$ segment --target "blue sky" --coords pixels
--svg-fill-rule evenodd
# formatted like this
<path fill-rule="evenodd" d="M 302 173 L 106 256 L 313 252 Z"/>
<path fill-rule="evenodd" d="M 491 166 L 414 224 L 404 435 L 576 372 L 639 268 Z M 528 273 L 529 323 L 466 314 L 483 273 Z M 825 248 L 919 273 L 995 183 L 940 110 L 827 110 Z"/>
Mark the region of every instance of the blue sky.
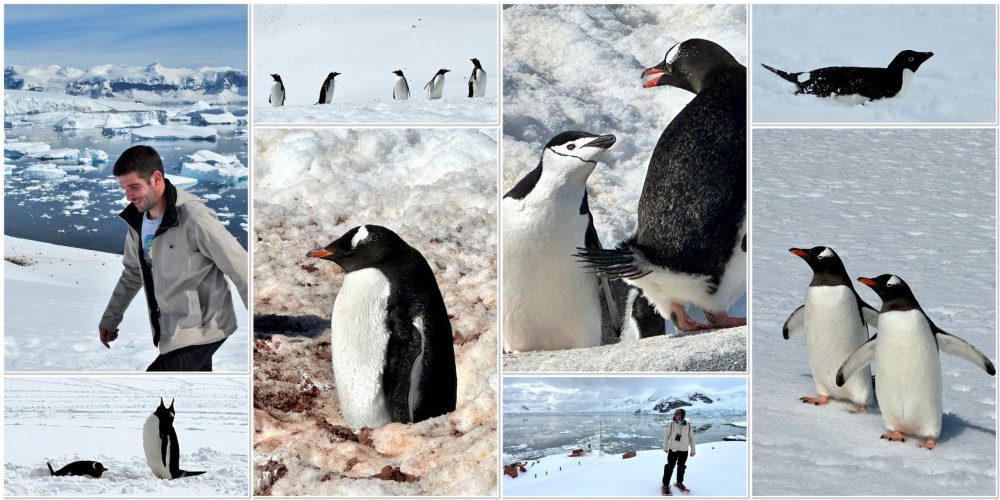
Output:
<path fill-rule="evenodd" d="M 144 66 L 157 62 L 167 67 L 229 66 L 238 69 L 247 69 L 247 7 L 243 5 L 4 5 L 4 65 L 46 65 L 53 64 L 84 69 L 103 64 L 119 64 L 133 66 Z"/>

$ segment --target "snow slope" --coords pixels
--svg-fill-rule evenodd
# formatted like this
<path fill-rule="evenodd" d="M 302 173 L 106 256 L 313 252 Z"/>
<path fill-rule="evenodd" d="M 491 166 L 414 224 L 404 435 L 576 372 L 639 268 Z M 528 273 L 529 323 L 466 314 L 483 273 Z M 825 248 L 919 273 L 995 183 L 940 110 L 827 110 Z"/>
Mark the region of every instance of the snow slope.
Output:
<path fill-rule="evenodd" d="M 754 5 L 753 10 L 752 121 L 758 123 L 981 123 L 996 121 L 996 5 Z M 795 87 L 762 67 L 761 63 L 791 72 L 807 71 L 830 66 L 886 67 L 899 52 L 906 49 L 931 52 L 935 54 L 918 69 L 908 89 L 897 97 L 854 106 L 839 103 L 832 99 L 793 94 Z"/>
<path fill-rule="evenodd" d="M 497 102 L 499 74 L 497 46 L 497 7 L 493 5 L 258 5 L 254 7 L 254 112 L 257 123 L 496 123 L 498 118 Z M 470 58 L 478 58 L 488 75 L 488 86 L 485 98 L 468 99 L 467 82 L 473 68 Z M 423 86 L 442 68 L 448 69 L 443 99 L 428 102 Z M 281 75 L 286 91 L 286 105 L 275 109 L 268 102 L 273 72 Z M 395 77 L 391 72 L 400 68 L 408 80 L 410 99 L 405 102 L 393 102 L 392 93 Z M 316 106 L 322 84 L 329 72 L 338 72 L 333 104 Z"/>
<path fill-rule="evenodd" d="M 878 409 L 851 416 L 848 403 L 834 402 L 823 408 L 804 404 L 797 398 L 816 394 L 802 332 L 785 341 L 781 334 L 782 323 L 803 300 L 812 272 L 801 259 L 787 252 L 790 247 L 830 246 L 841 256 L 851 277 L 895 273 L 908 283 L 922 307 L 938 326 L 969 341 L 996 362 L 995 130 L 754 130 L 753 337 L 753 491 L 755 495 L 994 495 L 996 491 L 996 379 L 958 357 L 941 354 L 944 426 L 936 450 L 919 449 L 912 438 L 901 444 L 878 439 L 885 430 Z M 866 286 L 855 284 L 861 297 L 877 308 L 882 302 Z"/>
<path fill-rule="evenodd" d="M 213 377 L 149 378 L 105 377 L 58 377 L 36 378 L 7 377 L 5 388 L 4 454 L 4 495 L 39 496 L 123 495 L 130 496 L 247 496 L 249 458 L 248 385 L 246 379 Z M 142 443 L 142 426 L 159 403 L 160 396 L 168 403 L 173 397 L 176 413 L 175 425 L 181 452 L 180 465 L 185 470 L 205 470 L 207 474 L 169 481 L 156 478 L 147 464 Z M 56 469 L 75 460 L 97 460 L 110 470 L 100 477 L 51 477 L 45 463 L 49 460 Z"/>
<path fill-rule="evenodd" d="M 548 456 L 526 465 L 527 473 L 519 473 L 517 478 L 502 476 L 503 495 L 511 497 L 526 496 L 608 496 L 612 497 L 659 496 L 661 479 L 667 455 L 661 450 L 638 451 L 635 458 L 622 459 L 621 455 L 572 457 L 565 455 Z M 688 458 L 684 484 L 692 490 L 689 496 L 746 496 L 747 458 L 747 446 L 745 442 L 713 442 L 696 445 L 696 456 Z M 673 488 L 674 494 L 679 495 L 678 489 Z"/>
<path fill-rule="evenodd" d="M 107 349 L 99 341 L 97 326 L 121 272 L 121 256 L 117 255 L 54 245 L 5 236 L 4 289 L 4 333 L 5 371 L 75 371 L 80 372 L 127 371 L 144 371 L 159 353 L 152 341 L 148 316 L 141 291 L 128 309 L 120 329 L 120 338 Z M 247 371 L 248 331 L 248 312 L 232 288 L 239 327 L 215 354 L 212 365 L 215 371 L 230 372 Z"/>
<path fill-rule="evenodd" d="M 263 129 L 255 132 L 254 196 L 255 352 L 255 466 L 255 493 L 263 495 L 495 495 L 497 458 L 497 408 L 496 134 L 490 130 L 458 129 Z M 390 424 L 369 432 L 371 439 L 346 439 L 330 430 L 342 424 L 330 360 L 330 313 L 344 276 L 334 264 L 304 256 L 312 249 L 322 247 L 355 226 L 371 223 L 389 227 L 424 255 L 435 274 L 452 322 L 459 385 L 456 411 L 414 425 Z M 389 465 L 421 479 L 415 483 L 370 478 Z"/>

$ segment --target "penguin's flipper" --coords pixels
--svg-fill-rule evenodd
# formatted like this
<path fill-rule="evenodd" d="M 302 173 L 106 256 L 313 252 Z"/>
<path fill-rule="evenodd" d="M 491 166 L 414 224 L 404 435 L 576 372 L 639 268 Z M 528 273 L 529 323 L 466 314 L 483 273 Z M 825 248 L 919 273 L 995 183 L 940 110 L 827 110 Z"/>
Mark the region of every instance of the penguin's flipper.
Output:
<path fill-rule="evenodd" d="M 432 78 L 425 86 L 424 88 L 425 90 L 429 88 L 433 82 L 434 78 Z"/>
<path fill-rule="evenodd" d="M 50 472 L 50 475 L 55 476 L 56 474 L 51 465 L 49 462 L 46 462 L 47 465 Z"/>
<path fill-rule="evenodd" d="M 412 377 L 415 362 L 423 352 L 427 342 L 423 330 L 422 319 L 414 318 L 410 311 L 410 306 L 395 296 L 390 296 L 387 307 L 386 325 L 389 335 L 382 378 L 382 386 L 389 415 L 392 422 L 409 423 L 413 422 L 416 401 L 411 402 L 411 383 L 415 382 Z"/>
<path fill-rule="evenodd" d="M 797 307 L 786 320 L 782 328 L 783 338 L 786 340 L 790 338 L 791 334 L 803 327 L 805 318 L 804 311 L 804 304 Z"/>
<path fill-rule="evenodd" d="M 586 267 L 590 267 L 612 279 L 639 279 L 651 273 L 646 264 L 645 258 L 631 247 L 628 241 L 620 243 L 615 249 L 603 249 L 577 248 L 578 252 L 574 255 Z"/>
<path fill-rule="evenodd" d="M 470 77 L 470 78 L 468 82 L 468 97 L 471 98 L 474 96 L 474 78 L 475 70 L 473 70 L 473 77 Z"/>
<path fill-rule="evenodd" d="M 879 311 L 875 309 L 863 301 L 859 304 L 861 308 L 861 313 L 866 323 L 870 326 L 877 329 L 878 327 L 878 321 Z"/>
<path fill-rule="evenodd" d="M 615 332 L 622 332 L 622 319 L 617 308 L 617 300 L 610 284 L 608 276 L 601 273 L 597 273 L 600 281 L 600 286 L 606 302 L 606 311 L 612 327 Z M 594 223 L 593 215 L 589 212 L 589 206 L 586 192 L 585 191 L 580 210 L 582 214 L 586 214 L 589 220 L 585 235 L 584 243 L 586 248 L 591 249 L 601 249 L 601 244 Z M 471 96 L 471 83 L 470 81 L 470 98 Z"/>
<path fill-rule="evenodd" d="M 858 348 L 841 366 L 838 370 L 836 376 L 836 385 L 841 388 L 847 379 L 859 370 L 872 362 L 874 358 L 877 335 L 876 334 Z"/>
<path fill-rule="evenodd" d="M 180 470 L 179 475 L 174 478 L 185 477 L 187 477 L 200 475 L 206 473 L 206 471 L 192 471 Z"/>
<path fill-rule="evenodd" d="M 271 99 L 270 93 L 268 96 L 268 103 L 271 103 L 272 102 Z"/>
<path fill-rule="evenodd" d="M 995 376 L 996 372 L 994 365 L 985 354 L 964 340 L 933 326 L 935 336 L 939 349 L 947 353 L 963 358 L 981 368 L 991 376 Z"/>
<path fill-rule="evenodd" d="M 160 433 L 161 451 L 161 459 L 164 466 L 169 466 L 168 455 L 168 451 L 170 443 L 169 433 L 161 431 Z"/>
<path fill-rule="evenodd" d="M 789 73 L 761 63 L 761 66 L 777 75 L 783 79 L 792 83 L 798 84 L 798 77 L 799 73 Z"/>

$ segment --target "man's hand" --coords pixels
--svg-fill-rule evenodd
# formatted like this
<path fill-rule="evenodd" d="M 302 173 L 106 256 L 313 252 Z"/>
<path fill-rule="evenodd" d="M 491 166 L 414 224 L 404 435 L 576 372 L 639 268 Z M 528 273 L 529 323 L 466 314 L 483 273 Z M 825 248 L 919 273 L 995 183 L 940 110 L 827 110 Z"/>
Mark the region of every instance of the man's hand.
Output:
<path fill-rule="evenodd" d="M 112 342 L 118 338 L 118 329 L 112 330 L 104 328 L 99 327 L 100 339 L 102 343 L 106 348 L 110 349 L 110 345 L 109 342 Z"/>
<path fill-rule="evenodd" d="M 695 450 L 691 450 L 689 453 L 689 457 L 694 457 L 696 455 L 696 451 Z"/>

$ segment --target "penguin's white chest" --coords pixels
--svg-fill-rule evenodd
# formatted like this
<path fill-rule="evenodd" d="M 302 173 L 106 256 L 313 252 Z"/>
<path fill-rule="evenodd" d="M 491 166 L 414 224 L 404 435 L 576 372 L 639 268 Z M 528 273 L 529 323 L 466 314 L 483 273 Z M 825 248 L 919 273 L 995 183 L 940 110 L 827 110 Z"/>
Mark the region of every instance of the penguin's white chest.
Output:
<path fill-rule="evenodd" d="M 331 340 L 332 364 L 338 397 L 345 422 L 353 428 L 381 426 L 390 422 L 382 382 L 386 352 L 390 334 L 387 328 L 386 319 L 387 304 L 391 291 L 390 283 L 384 274 L 377 269 L 369 268 L 347 273 L 340 291 L 335 300 L 331 322 Z"/>
<path fill-rule="evenodd" d="M 171 455 L 176 449 L 176 443 L 168 443 L 167 448 L 166 460 L 164 461 L 161 448 L 162 444 L 159 433 L 159 419 L 154 415 L 150 415 L 147 419 L 143 427 L 143 446 L 146 458 L 153 474 L 160 479 L 172 479 L 169 469 L 169 463 Z"/>
<path fill-rule="evenodd" d="M 282 84 L 276 81 L 272 83 L 270 94 L 270 101 L 271 105 L 275 107 L 282 106 L 284 101 L 284 93 L 282 89 Z"/>
<path fill-rule="evenodd" d="M 474 73 L 473 80 L 473 97 L 483 97 L 485 96 L 487 80 L 487 75 L 485 71 L 477 68 Z"/>
<path fill-rule="evenodd" d="M 871 402 L 871 370 L 866 366 L 847 379 L 843 387 L 838 387 L 835 382 L 837 371 L 856 349 L 868 340 L 867 329 L 862 321 L 854 291 L 849 286 L 839 285 L 835 286 L 810 286 L 806 294 L 804 326 L 806 343 L 815 384 L 819 394 L 867 405 Z"/>
<path fill-rule="evenodd" d="M 395 82 L 394 90 L 393 95 L 396 100 L 404 100 L 408 99 L 409 95 L 409 90 L 405 78 L 397 76 Z"/>
<path fill-rule="evenodd" d="M 902 78 L 901 87 L 897 95 L 902 94 L 909 86 L 915 74 L 912 70 L 908 69 L 904 69 L 902 73 Z"/>
<path fill-rule="evenodd" d="M 535 193 L 531 193 L 523 200 L 503 199 L 503 229 L 504 341 L 506 351 L 553 350 L 595 346 L 601 343 L 601 310 L 598 292 L 599 281 L 595 273 L 583 267 L 573 256 L 584 244 L 589 218 L 578 213 L 582 194 L 580 190 L 579 196 L 528 202 Z"/>
<path fill-rule="evenodd" d="M 444 75 L 436 75 L 432 80 L 428 90 L 428 99 L 439 99 L 442 97 L 443 93 L 445 79 Z"/>
<path fill-rule="evenodd" d="M 936 437 L 940 434 L 942 411 L 942 385 L 939 355 L 935 341 L 926 319 L 921 311 L 915 309 L 907 311 L 893 311 L 880 313 L 878 323 L 879 329 L 875 352 L 876 392 L 884 424 L 888 429 L 922 437 Z"/>
<path fill-rule="evenodd" d="M 332 103 L 333 96 L 335 88 L 335 81 L 331 79 L 326 85 L 325 94 L 325 98 L 324 103 L 327 104 Z"/>

